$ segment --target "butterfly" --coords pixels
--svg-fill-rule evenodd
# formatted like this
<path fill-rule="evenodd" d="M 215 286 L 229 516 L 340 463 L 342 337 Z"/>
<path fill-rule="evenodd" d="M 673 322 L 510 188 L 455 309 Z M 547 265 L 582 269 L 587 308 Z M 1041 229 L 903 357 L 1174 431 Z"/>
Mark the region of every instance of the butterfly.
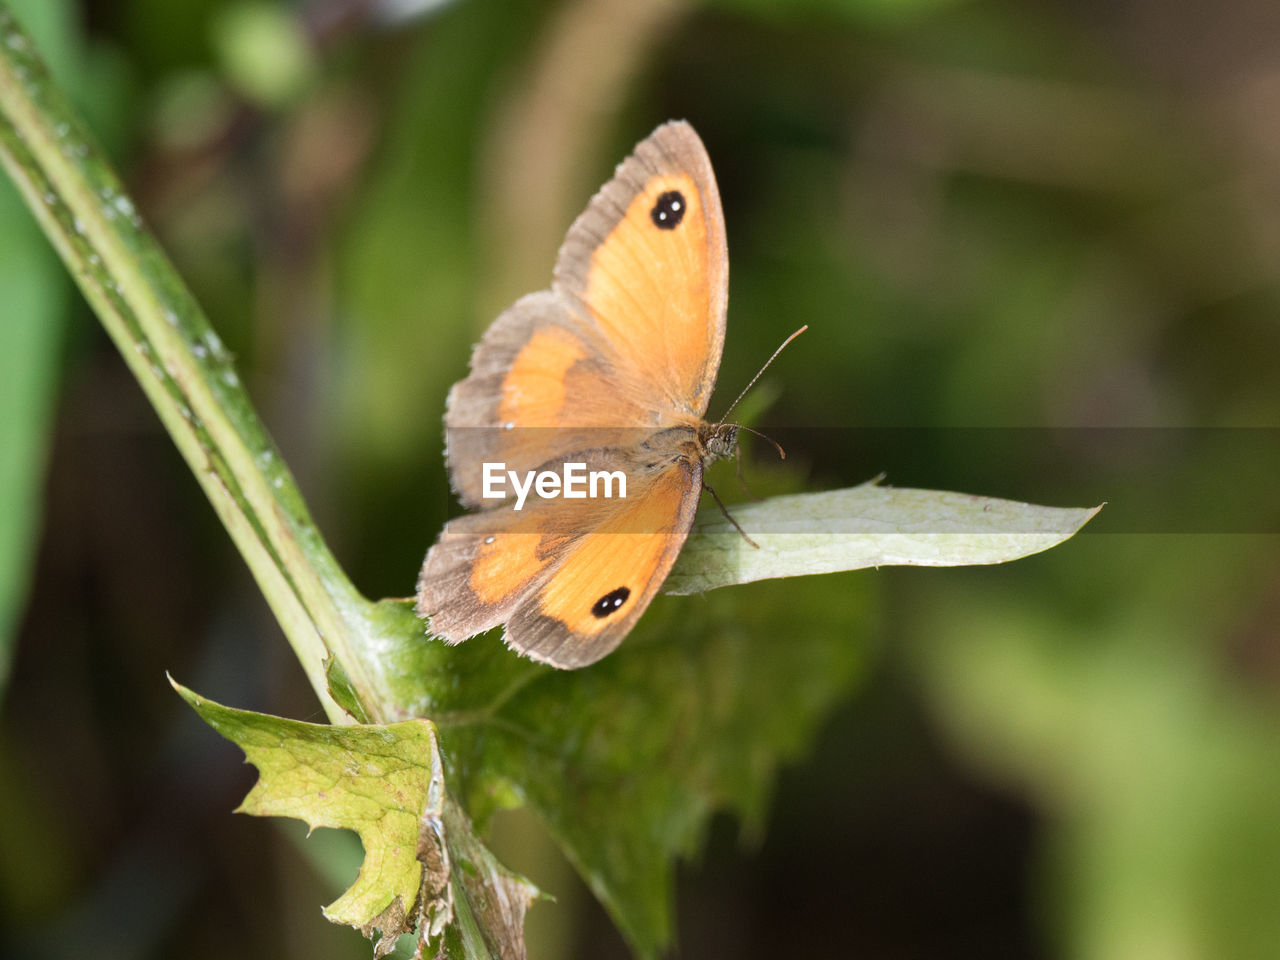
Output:
<path fill-rule="evenodd" d="M 502 624 L 506 645 L 535 660 L 566 670 L 592 664 L 618 647 L 666 579 L 691 528 L 709 463 L 736 454 L 738 426 L 703 420 L 718 371 L 726 328 L 728 258 L 720 197 L 707 151 L 688 122 L 665 123 L 637 145 L 570 228 L 559 252 L 550 289 L 524 296 L 497 317 L 473 352 L 469 375 L 452 388 L 445 408 L 446 455 L 452 488 L 469 513 L 448 522 L 425 558 L 418 582 L 416 608 L 435 635 L 453 644 Z M 566 471 L 624 477 L 626 495 L 570 497 Z M 501 496 L 527 477 L 560 471 L 562 487 L 539 480 L 536 497 Z"/>

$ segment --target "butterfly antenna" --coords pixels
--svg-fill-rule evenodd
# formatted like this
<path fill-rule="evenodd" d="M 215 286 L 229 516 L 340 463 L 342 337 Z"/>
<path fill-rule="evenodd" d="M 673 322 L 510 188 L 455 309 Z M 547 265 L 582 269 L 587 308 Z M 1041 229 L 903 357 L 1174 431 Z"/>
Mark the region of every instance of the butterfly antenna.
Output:
<path fill-rule="evenodd" d="M 808 329 L 807 324 L 794 332 L 779 346 L 742 391 L 725 412 L 717 426 L 723 425 L 727 419 L 730 412 L 734 409 L 769 366 L 790 342 Z M 751 433 L 757 433 L 753 429 Z M 781 453 L 781 447 L 778 448 Z"/>
<path fill-rule="evenodd" d="M 771 437 L 759 431 L 747 426 L 739 424 L 737 429 L 744 430 L 764 439 L 773 445 L 778 452 L 781 459 L 786 460 L 786 455 L 785 451 L 779 443 Z"/>

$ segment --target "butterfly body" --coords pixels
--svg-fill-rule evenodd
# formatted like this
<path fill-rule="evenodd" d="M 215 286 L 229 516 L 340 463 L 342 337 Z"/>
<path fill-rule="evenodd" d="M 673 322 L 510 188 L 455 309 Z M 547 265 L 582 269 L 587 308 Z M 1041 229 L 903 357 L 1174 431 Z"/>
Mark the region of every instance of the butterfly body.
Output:
<path fill-rule="evenodd" d="M 727 299 L 727 253 L 718 191 L 705 150 L 690 125 L 678 122 L 663 125 L 640 144 L 572 226 L 558 256 L 552 287 L 519 300 L 496 319 L 473 352 L 470 374 L 450 391 L 445 420 L 450 481 L 460 501 L 473 512 L 449 522 L 428 554 L 419 579 L 417 610 L 429 618 L 431 632 L 454 644 L 502 623 L 507 645 L 533 658 L 567 669 L 592 663 L 617 647 L 664 581 L 692 525 L 707 465 L 736 451 L 736 427 L 704 420 L 723 345 Z M 498 463 L 516 471 L 553 472 L 573 463 L 595 473 L 625 475 L 626 497 L 618 499 L 532 497 L 520 508 L 510 499 L 486 499 L 483 465 Z"/>

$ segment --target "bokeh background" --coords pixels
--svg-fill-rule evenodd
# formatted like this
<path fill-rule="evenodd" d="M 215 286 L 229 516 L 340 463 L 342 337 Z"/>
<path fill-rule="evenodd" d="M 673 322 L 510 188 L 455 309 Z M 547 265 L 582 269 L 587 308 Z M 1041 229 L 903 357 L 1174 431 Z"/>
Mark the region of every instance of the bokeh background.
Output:
<path fill-rule="evenodd" d="M 452 510 L 439 448 L 443 398 L 486 324 L 517 295 L 546 286 L 562 231 L 632 145 L 665 118 L 688 117 L 705 140 L 721 185 L 732 257 L 729 332 L 714 413 L 796 325 L 811 326 L 762 381 L 753 422 L 787 439 L 792 466 L 749 463 L 764 489 L 834 489 L 887 471 L 890 482 L 1075 506 L 1110 503 L 1088 531 L 1055 551 L 999 568 L 871 571 L 717 591 L 712 614 L 796 636 L 823 629 L 860 664 L 803 761 L 785 766 L 761 824 L 713 820 L 702 855 L 679 869 L 677 953 L 683 957 L 1266 958 L 1280 956 L 1280 532 L 1275 498 L 1280 392 L 1280 9 L 1272 0 L 707 0 L 224 2 L 220 0 L 29 0 L 15 3 L 227 344 L 338 557 L 367 596 L 409 595 L 424 551 Z M 354 869 L 350 843 L 231 814 L 254 774 L 170 692 L 164 670 L 222 702 L 313 720 L 319 711 L 253 583 L 121 361 L 6 184 L 0 200 L 0 626 L 8 674 L 0 716 L 0 954 L 18 957 L 365 957 L 369 946 L 319 917 Z M 626 957 L 621 938 L 532 816 L 515 812 L 495 821 L 493 846 L 556 898 L 528 918 L 533 958 Z M 676 624 L 696 598 L 669 598 L 656 621 Z"/>

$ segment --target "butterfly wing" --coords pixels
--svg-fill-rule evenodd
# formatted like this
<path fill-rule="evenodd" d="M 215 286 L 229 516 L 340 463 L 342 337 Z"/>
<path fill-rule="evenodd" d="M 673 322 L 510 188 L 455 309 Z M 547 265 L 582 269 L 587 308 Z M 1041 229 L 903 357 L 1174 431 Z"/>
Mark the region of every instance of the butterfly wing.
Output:
<path fill-rule="evenodd" d="M 720 361 L 725 332 L 727 301 L 727 248 L 719 193 L 706 149 L 689 123 L 666 123 L 639 144 L 570 229 L 557 260 L 554 287 L 568 299 L 572 310 L 599 331 L 666 409 L 701 417 L 706 409 Z"/>
<path fill-rule="evenodd" d="M 523 298 L 497 318 L 473 353 L 470 375 L 451 390 L 446 411 L 446 442 L 451 484 L 462 503 L 471 508 L 493 507 L 494 500 L 483 500 L 482 464 L 500 462 L 521 475 L 584 450 L 629 447 L 657 421 L 651 389 L 641 381 L 589 325 L 572 316 L 556 291 L 543 291 Z"/>
<path fill-rule="evenodd" d="M 552 289 L 522 298 L 495 321 L 472 355 L 471 373 L 451 390 L 445 419 L 451 481 L 463 505 L 487 510 L 451 521 L 423 563 L 416 605 L 435 633 L 454 643 L 505 622 L 507 643 L 524 654 L 565 669 L 592 663 L 617 647 L 664 581 L 690 529 L 701 491 L 702 465 L 676 437 L 657 451 L 645 442 L 670 426 L 688 439 L 707 406 L 723 347 L 727 298 L 727 253 L 719 194 L 704 146 L 688 123 L 665 124 L 639 145 L 571 227 L 558 257 Z M 625 469 L 632 485 L 627 502 L 529 501 L 522 511 L 483 498 L 482 464 L 499 462 L 520 473 L 551 468 L 569 459 Z"/>
<path fill-rule="evenodd" d="M 568 505 L 563 501 L 531 501 L 522 512 L 508 506 L 451 520 L 428 554 L 418 587 L 418 611 L 431 617 L 431 631 L 452 644 L 505 622 L 504 640 L 510 647 L 532 658 L 566 670 L 596 662 L 617 647 L 647 607 L 670 570 L 688 534 L 698 502 L 702 468 L 698 462 L 679 461 L 657 474 L 638 473 L 642 483 L 627 500 Z"/>
<path fill-rule="evenodd" d="M 467 507 L 491 506 L 482 499 L 480 464 L 501 461 L 522 473 L 580 449 L 627 446 L 634 438 L 618 431 L 651 429 L 681 419 L 700 418 L 706 408 L 722 352 L 727 301 L 727 253 L 719 193 L 704 146 L 687 122 L 665 123 L 639 145 L 571 227 L 557 259 L 553 289 L 522 298 L 495 321 L 473 353 L 470 375 L 451 390 L 447 407 L 446 430 L 451 483 Z"/>

